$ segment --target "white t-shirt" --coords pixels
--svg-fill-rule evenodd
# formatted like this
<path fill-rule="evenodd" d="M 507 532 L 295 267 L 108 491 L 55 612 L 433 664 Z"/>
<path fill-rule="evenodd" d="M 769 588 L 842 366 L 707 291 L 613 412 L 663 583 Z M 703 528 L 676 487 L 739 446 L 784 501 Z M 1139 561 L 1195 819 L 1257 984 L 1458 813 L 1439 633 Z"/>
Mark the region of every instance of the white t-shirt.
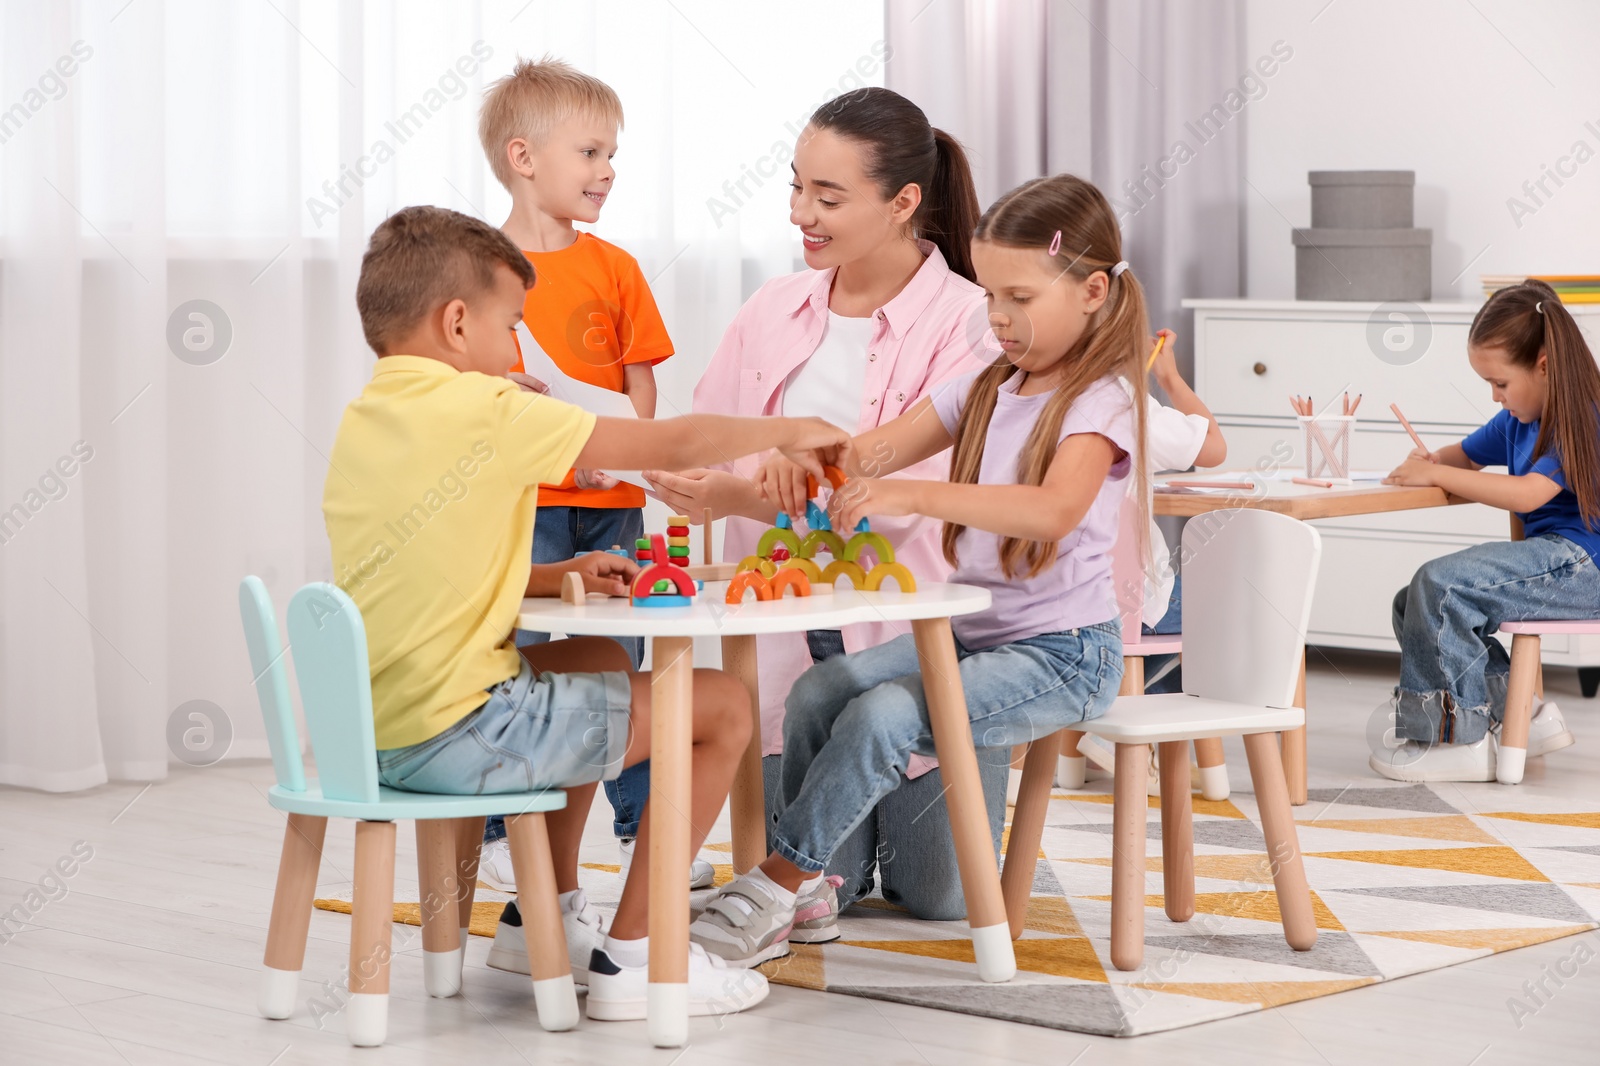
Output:
<path fill-rule="evenodd" d="M 1210 422 L 1202 415 L 1190 415 L 1161 404 L 1152 397 L 1147 397 L 1145 470 L 1150 474 L 1170 470 L 1185 470 L 1192 466 L 1205 442 Z M 1168 547 L 1153 517 L 1149 520 L 1150 568 L 1145 586 L 1151 593 L 1143 603 L 1142 620 L 1145 625 L 1155 626 L 1166 613 L 1176 576 L 1172 568 Z M 1123 385 L 1131 393 L 1131 388 L 1124 380 Z"/>
<path fill-rule="evenodd" d="M 781 410 L 786 417 L 819 417 L 853 434 L 858 428 L 865 380 L 868 349 L 875 324 L 874 318 L 846 318 L 830 311 L 821 342 L 813 354 L 790 375 L 784 386 Z"/>

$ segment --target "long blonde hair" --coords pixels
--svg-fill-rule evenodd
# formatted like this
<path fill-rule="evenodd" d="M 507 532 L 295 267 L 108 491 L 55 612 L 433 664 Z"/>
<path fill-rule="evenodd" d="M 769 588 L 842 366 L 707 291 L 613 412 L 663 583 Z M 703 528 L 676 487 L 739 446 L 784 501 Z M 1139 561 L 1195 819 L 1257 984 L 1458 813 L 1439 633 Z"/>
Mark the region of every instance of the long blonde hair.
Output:
<path fill-rule="evenodd" d="M 1135 467 L 1141 544 L 1148 521 L 1147 474 L 1144 465 L 1147 395 L 1143 359 L 1149 336 L 1143 290 L 1130 269 L 1110 278 L 1108 297 L 1071 350 L 1065 354 L 1066 372 L 1041 413 L 1018 458 L 1017 483 L 1040 486 L 1057 451 L 1061 426 L 1070 407 L 1091 384 L 1110 375 L 1122 376 L 1131 383 L 1136 421 L 1136 449 L 1130 460 Z M 1094 185 L 1068 173 L 1029 181 L 1004 195 L 980 217 L 973 239 L 1052 254 L 1065 272 L 1083 281 L 1098 271 L 1108 273 L 1122 259 L 1120 231 L 1108 202 Z M 977 375 L 957 427 L 950 469 L 951 483 L 977 483 L 988 430 L 1000 386 L 1020 370 L 1003 356 Z M 999 559 L 1006 579 L 1035 576 L 1055 563 L 1059 543 L 1007 537 L 1000 544 Z M 942 535 L 943 554 L 952 567 L 957 564 L 956 544 L 966 526 L 946 522 Z"/>

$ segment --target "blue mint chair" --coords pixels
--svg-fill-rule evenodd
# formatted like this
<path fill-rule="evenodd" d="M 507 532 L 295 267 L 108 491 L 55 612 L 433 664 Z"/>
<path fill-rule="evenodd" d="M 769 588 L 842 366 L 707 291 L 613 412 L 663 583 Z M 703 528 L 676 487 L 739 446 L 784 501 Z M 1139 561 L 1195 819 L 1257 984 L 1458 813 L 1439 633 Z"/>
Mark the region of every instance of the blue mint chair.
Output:
<path fill-rule="evenodd" d="M 387 1027 L 396 819 L 416 820 L 425 976 L 428 994 L 445 998 L 458 993 L 484 821 L 488 815 L 506 815 L 539 1019 L 546 1031 L 567 1030 L 578 1022 L 578 1006 L 568 958 L 544 813 L 565 807 L 564 791 L 471 796 L 425 794 L 389 789 L 378 784 L 366 634 L 358 608 L 338 587 L 324 583 L 307 584 L 290 601 L 288 627 L 300 693 L 319 778 L 306 779 L 272 604 L 262 581 L 251 575 L 240 583 L 240 611 L 278 783 L 267 792 L 270 805 L 288 814 L 267 941 L 258 1007 L 267 1019 L 289 1018 L 295 1004 L 328 817 L 356 818 L 354 890 L 346 1017 L 348 1037 L 357 1047 L 382 1045 Z"/>

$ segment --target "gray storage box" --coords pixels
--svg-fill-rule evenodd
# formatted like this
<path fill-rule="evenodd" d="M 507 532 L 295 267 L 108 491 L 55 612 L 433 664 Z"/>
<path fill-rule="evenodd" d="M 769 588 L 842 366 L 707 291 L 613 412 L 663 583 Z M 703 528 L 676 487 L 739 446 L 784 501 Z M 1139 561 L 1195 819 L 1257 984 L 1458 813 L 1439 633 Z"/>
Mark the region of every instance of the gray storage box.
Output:
<path fill-rule="evenodd" d="M 1338 228 L 1357 229 L 1412 228 L 1415 179 L 1415 171 L 1311 171 L 1308 175 L 1311 192 L 1311 228 L 1316 229 Z"/>
<path fill-rule="evenodd" d="M 1421 302 L 1431 299 L 1431 229 L 1325 229 L 1293 229 L 1292 239 L 1296 250 L 1296 300 L 1405 301 Z"/>

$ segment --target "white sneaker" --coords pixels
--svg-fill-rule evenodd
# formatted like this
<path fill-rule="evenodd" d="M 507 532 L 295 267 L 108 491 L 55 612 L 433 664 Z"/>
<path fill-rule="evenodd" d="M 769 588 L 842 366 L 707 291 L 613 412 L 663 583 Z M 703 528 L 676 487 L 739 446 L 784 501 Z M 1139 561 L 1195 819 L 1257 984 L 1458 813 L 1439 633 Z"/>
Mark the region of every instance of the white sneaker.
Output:
<path fill-rule="evenodd" d="M 516 893 L 515 873 L 512 865 L 508 840 L 504 837 L 483 846 L 480 851 L 478 879 L 489 887 L 501 892 Z"/>
<path fill-rule="evenodd" d="M 1488 782 L 1496 779 L 1497 740 L 1490 734 L 1473 744 L 1425 744 L 1413 741 L 1406 741 L 1393 749 L 1373 754 L 1369 759 L 1369 766 L 1380 775 L 1392 780 L 1410 782 L 1444 781 L 1467 782 Z"/>
<path fill-rule="evenodd" d="M 729 968 L 722 960 L 710 957 L 699 945 L 690 943 L 688 966 L 688 1012 L 690 1016 L 716 1016 L 745 1010 L 761 1002 L 770 993 L 766 976 L 754 970 Z M 621 967 L 607 954 L 602 946 L 596 946 L 589 964 L 589 991 L 587 999 L 587 1016 L 590 1020 L 611 1021 L 646 1019 L 649 987 L 648 966 Z"/>
<path fill-rule="evenodd" d="M 689 888 L 693 890 L 708 888 L 714 883 L 714 869 L 710 863 L 697 857 L 691 863 Z M 622 877 L 626 880 L 634 855 L 636 839 L 631 837 L 619 838 L 620 865 Z"/>
<path fill-rule="evenodd" d="M 1535 708 L 1530 722 L 1527 746 L 1527 757 L 1531 758 L 1548 754 L 1574 744 L 1576 739 L 1568 729 L 1556 702 L 1546 700 Z"/>
<path fill-rule="evenodd" d="M 587 901 L 584 891 L 579 888 L 570 908 L 563 911 L 563 923 L 572 975 L 578 988 L 584 988 L 590 981 L 589 964 L 593 950 L 602 944 L 607 931 L 606 917 Z M 530 975 L 531 971 L 520 914 L 516 901 L 507 903 L 499 922 L 495 938 L 487 959 L 488 966 L 509 972 Z"/>

